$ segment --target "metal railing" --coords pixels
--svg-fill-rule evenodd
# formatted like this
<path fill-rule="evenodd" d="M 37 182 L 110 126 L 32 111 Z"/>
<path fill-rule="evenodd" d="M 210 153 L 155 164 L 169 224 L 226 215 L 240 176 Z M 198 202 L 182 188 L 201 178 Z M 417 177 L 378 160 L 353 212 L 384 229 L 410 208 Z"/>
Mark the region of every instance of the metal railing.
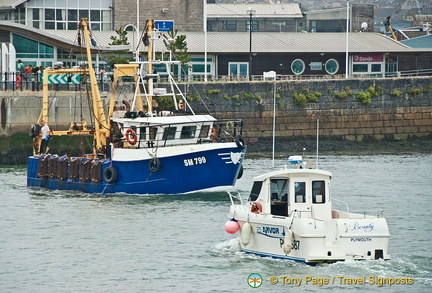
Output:
<path fill-rule="evenodd" d="M 25 90 L 38 91 L 42 90 L 42 73 L 0 72 L 0 91 L 10 91 Z M 273 79 L 264 78 L 264 75 L 251 75 L 252 82 L 256 81 L 260 82 L 265 81 L 285 81 L 308 80 L 328 80 L 347 79 L 344 74 L 341 75 L 278 75 Z M 380 78 L 401 78 L 419 76 L 432 76 L 432 69 L 422 69 L 420 70 L 414 70 L 372 74 L 351 74 L 348 78 L 353 79 Z M 231 82 L 249 82 L 249 76 L 220 75 L 208 76 L 207 82 L 211 83 L 214 82 L 222 83 Z M 110 91 L 113 79 L 112 72 L 106 73 L 96 73 L 100 91 Z M 49 84 L 50 88 L 57 90 L 80 90 L 82 86 L 86 84 L 87 79 L 83 79 L 80 84 L 72 84 L 68 83 L 62 84 Z M 188 76 L 174 76 L 175 80 L 180 83 L 199 82 L 204 82 L 204 75 L 190 75 Z M 158 82 L 168 82 L 168 76 L 161 73 L 156 80 Z M 122 80 L 125 82 L 133 82 L 133 78 Z"/>

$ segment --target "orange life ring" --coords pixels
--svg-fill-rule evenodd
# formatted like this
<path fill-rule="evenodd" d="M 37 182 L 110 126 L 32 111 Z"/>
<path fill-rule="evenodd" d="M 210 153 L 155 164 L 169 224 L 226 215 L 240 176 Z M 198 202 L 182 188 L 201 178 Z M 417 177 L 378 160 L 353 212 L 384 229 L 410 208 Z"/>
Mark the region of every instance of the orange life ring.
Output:
<path fill-rule="evenodd" d="M 211 131 L 210 139 L 213 140 L 215 140 L 217 135 L 216 129 L 213 127 Z"/>
<path fill-rule="evenodd" d="M 134 130 L 132 129 L 128 129 L 126 132 L 126 138 L 127 142 L 131 145 L 135 145 L 137 142 L 137 136 Z"/>
<path fill-rule="evenodd" d="M 262 206 L 260 202 L 253 202 L 251 206 L 251 212 L 253 213 L 257 213 L 257 214 L 262 212 Z"/>
<path fill-rule="evenodd" d="M 20 75 L 17 75 L 16 78 L 16 88 L 20 88 L 22 83 L 22 79 Z"/>

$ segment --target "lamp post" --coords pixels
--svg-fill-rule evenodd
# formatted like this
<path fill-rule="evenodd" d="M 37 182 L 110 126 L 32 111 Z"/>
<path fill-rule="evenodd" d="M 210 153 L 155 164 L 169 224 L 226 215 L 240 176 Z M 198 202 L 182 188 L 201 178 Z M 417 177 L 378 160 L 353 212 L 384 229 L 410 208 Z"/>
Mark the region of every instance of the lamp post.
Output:
<path fill-rule="evenodd" d="M 345 74 L 345 78 L 348 79 L 349 73 L 349 56 L 348 52 L 349 48 L 349 0 L 347 0 L 347 10 L 346 8 L 347 13 L 346 30 L 346 60 Z"/>
<path fill-rule="evenodd" d="M 139 34 L 138 30 L 136 26 L 132 24 L 128 24 L 122 29 L 125 31 L 130 31 L 129 28 L 131 28 L 133 33 L 133 39 L 131 47 L 132 49 L 134 55 L 135 53 L 135 58 L 138 63 L 139 59 Z M 135 36 L 136 33 L 136 38 Z M 137 38 L 138 40 L 135 39 Z"/>
<path fill-rule="evenodd" d="M 253 29 L 252 22 L 252 16 L 257 12 L 251 6 L 246 12 L 249 16 L 249 27 L 250 37 L 249 56 L 249 64 L 248 68 L 249 80 L 250 82 L 252 79 L 251 73 L 252 65 L 252 27 Z"/>

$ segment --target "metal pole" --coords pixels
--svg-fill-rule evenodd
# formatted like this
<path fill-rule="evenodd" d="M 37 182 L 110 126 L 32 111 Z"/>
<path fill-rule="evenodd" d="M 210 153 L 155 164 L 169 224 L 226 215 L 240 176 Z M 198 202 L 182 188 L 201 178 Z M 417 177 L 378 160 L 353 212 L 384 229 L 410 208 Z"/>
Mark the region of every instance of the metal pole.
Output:
<path fill-rule="evenodd" d="M 139 29 L 140 29 L 139 22 L 140 21 L 139 18 L 139 0 L 136 1 L 137 11 L 137 21 L 136 30 L 137 38 L 137 42 L 136 57 L 135 55 L 136 62 L 139 62 L 139 55 L 140 39 L 139 41 L 140 36 Z"/>
<path fill-rule="evenodd" d="M 204 6 L 204 22 L 203 24 L 205 41 L 204 39 L 204 48 L 205 52 L 204 61 L 204 82 L 207 82 L 207 0 L 204 0 L 203 4 Z"/>
<path fill-rule="evenodd" d="M 346 18 L 347 16 L 346 25 L 346 61 L 345 74 L 345 78 L 348 79 L 349 73 L 349 53 L 348 55 L 349 47 L 348 49 L 349 41 L 349 0 L 347 0 L 347 13 Z"/>
<path fill-rule="evenodd" d="M 273 132 L 272 137 L 273 135 L 272 142 L 272 166 L 274 169 L 275 165 L 275 136 L 276 118 L 276 93 L 277 89 L 276 84 L 276 80 L 274 80 L 273 99 Z"/>
<path fill-rule="evenodd" d="M 249 56 L 249 66 L 248 70 L 249 76 L 249 81 L 253 80 L 252 79 L 251 73 L 252 67 L 252 9 L 250 9 L 249 12 L 250 19 L 249 21 L 250 39 Z"/>

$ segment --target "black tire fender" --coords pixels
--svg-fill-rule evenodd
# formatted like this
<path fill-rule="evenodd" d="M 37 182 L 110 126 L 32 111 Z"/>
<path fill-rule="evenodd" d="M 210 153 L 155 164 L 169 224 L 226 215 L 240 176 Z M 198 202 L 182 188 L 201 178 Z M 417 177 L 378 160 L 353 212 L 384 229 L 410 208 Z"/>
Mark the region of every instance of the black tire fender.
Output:
<path fill-rule="evenodd" d="M 149 168 L 152 173 L 154 173 L 158 172 L 161 166 L 161 163 L 159 159 L 155 157 L 156 158 L 152 158 L 149 162 Z"/>
<path fill-rule="evenodd" d="M 41 126 L 38 124 L 34 124 L 33 126 L 32 124 L 29 135 L 30 136 L 33 138 L 34 138 L 38 135 L 39 135 L 41 130 Z"/>
<path fill-rule="evenodd" d="M 110 184 L 116 182 L 118 178 L 118 174 L 116 168 L 112 166 L 110 166 L 106 168 L 103 173 L 103 177 L 106 182 Z"/>
<path fill-rule="evenodd" d="M 241 136 L 237 136 L 236 138 L 235 136 L 235 142 L 238 147 L 242 149 L 245 148 L 245 143 L 242 137 Z"/>
<path fill-rule="evenodd" d="M 237 180 L 238 179 L 242 178 L 243 174 L 243 167 L 241 164 L 239 172 L 237 176 Z"/>

